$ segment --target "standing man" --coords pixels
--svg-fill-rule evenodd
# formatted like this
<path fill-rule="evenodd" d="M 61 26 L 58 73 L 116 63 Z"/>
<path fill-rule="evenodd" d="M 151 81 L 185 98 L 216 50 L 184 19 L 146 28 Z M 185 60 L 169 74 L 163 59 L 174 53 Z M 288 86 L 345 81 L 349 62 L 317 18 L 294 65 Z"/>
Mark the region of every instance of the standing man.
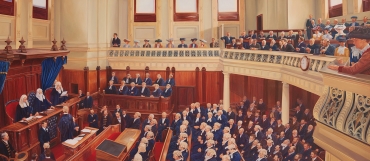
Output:
<path fill-rule="evenodd" d="M 118 37 L 117 33 L 114 33 L 113 37 L 115 38 L 112 39 L 112 43 L 113 47 L 120 47 L 121 43 L 121 41 Z"/>
<path fill-rule="evenodd" d="M 49 143 L 50 141 L 50 135 L 47 127 L 47 123 L 45 120 L 43 123 L 42 121 L 41 128 L 39 130 L 38 137 L 40 144 L 41 149 L 41 153 L 45 152 L 44 151 L 44 148 L 43 147 L 44 143 Z"/>
<path fill-rule="evenodd" d="M 311 34 L 312 36 L 311 31 L 313 28 L 311 21 L 315 19 L 313 19 L 311 14 L 310 13 L 309 17 L 306 22 L 307 37 L 309 39 L 311 39 Z"/>
<path fill-rule="evenodd" d="M 226 47 L 227 44 L 231 44 L 232 43 L 232 39 L 234 39 L 230 36 L 230 32 L 227 32 L 226 36 L 221 37 L 221 40 L 223 40 L 225 44 L 225 49 Z"/>
<path fill-rule="evenodd" d="M 58 124 L 58 127 L 60 132 L 61 138 L 61 142 L 63 142 L 69 139 L 73 139 L 74 127 L 73 117 L 68 113 L 69 111 L 69 107 L 67 106 L 63 106 L 63 115 L 62 115 Z"/>
<path fill-rule="evenodd" d="M 353 26 L 360 26 L 358 22 L 356 22 L 358 17 L 356 16 L 352 16 L 351 19 L 351 23 L 348 25 Z"/>
<path fill-rule="evenodd" d="M 86 108 L 92 108 L 93 104 L 93 98 L 91 97 L 89 91 L 88 93 L 87 91 L 86 96 L 83 102 L 83 107 Z"/>
<path fill-rule="evenodd" d="M 363 24 L 362 22 L 361 26 L 369 25 L 370 23 L 369 21 L 368 23 L 368 17 L 366 16 L 364 16 L 363 20 Z"/>
<path fill-rule="evenodd" d="M 178 46 L 178 48 L 188 48 L 187 44 L 185 44 L 185 40 L 187 39 L 184 38 L 180 38 L 180 42 L 181 42 Z"/>
<path fill-rule="evenodd" d="M 96 113 L 95 115 L 93 108 L 92 110 L 91 108 L 90 113 L 88 116 L 89 127 L 98 128 L 98 117 Z"/>

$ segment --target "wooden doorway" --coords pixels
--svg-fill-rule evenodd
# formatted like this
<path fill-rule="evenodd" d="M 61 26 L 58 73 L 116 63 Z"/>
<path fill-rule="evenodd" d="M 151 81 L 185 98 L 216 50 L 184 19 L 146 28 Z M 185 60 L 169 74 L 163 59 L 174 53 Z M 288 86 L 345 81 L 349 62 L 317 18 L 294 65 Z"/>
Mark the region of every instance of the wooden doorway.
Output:
<path fill-rule="evenodd" d="M 257 30 L 259 31 L 263 30 L 263 14 L 261 14 L 257 16 Z"/>

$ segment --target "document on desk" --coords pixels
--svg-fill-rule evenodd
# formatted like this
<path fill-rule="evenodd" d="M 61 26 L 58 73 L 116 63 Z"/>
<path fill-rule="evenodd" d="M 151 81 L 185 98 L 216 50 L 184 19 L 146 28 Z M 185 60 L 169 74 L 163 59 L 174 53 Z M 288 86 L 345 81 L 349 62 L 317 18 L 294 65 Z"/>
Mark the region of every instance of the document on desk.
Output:
<path fill-rule="evenodd" d="M 61 98 L 63 96 L 67 96 L 67 91 L 63 91 L 61 95 Z"/>
<path fill-rule="evenodd" d="M 82 129 L 81 132 L 88 133 L 90 133 L 92 131 L 88 129 Z"/>
<path fill-rule="evenodd" d="M 78 140 L 73 139 L 69 139 L 64 142 L 71 145 L 75 145 L 78 141 Z"/>
<path fill-rule="evenodd" d="M 39 119 L 43 117 L 44 116 L 34 116 Z"/>

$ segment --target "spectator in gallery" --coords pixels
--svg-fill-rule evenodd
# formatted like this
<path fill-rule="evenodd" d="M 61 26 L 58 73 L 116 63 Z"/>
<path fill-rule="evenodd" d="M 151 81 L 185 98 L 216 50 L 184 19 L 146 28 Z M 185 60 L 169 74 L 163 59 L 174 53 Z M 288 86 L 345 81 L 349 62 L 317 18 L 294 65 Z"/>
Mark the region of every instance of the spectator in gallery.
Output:
<path fill-rule="evenodd" d="M 203 39 L 200 39 L 200 43 L 199 48 L 207 48 L 206 44 L 205 44 L 207 41 Z"/>
<path fill-rule="evenodd" d="M 173 77 L 173 76 L 172 72 L 170 75 L 169 73 L 169 78 L 166 82 L 165 84 L 170 84 L 172 88 L 173 87 L 175 86 L 175 81 Z"/>
<path fill-rule="evenodd" d="M 339 60 L 339 65 L 331 65 L 327 67 L 330 69 L 335 70 L 342 73 L 349 74 L 360 74 L 358 73 L 370 75 L 370 46 L 368 42 L 370 38 L 370 27 L 356 27 L 353 31 L 349 33 L 348 37 L 352 39 L 354 43 L 356 48 L 360 50 L 362 53 L 362 55 L 358 62 L 351 66 L 344 66 L 340 65 L 343 64 L 343 60 Z"/>
<path fill-rule="evenodd" d="M 198 48 L 198 46 L 196 42 L 197 40 L 197 38 L 192 38 L 191 41 L 192 42 L 189 46 L 189 48 Z"/>
<path fill-rule="evenodd" d="M 269 35 L 265 38 L 268 39 L 272 39 L 276 40 L 277 39 L 276 35 L 273 34 L 273 31 L 269 31 Z"/>
<path fill-rule="evenodd" d="M 141 42 L 139 40 L 134 40 L 134 43 L 133 48 L 140 48 L 140 46 L 141 45 L 137 44 Z"/>
<path fill-rule="evenodd" d="M 261 47 L 259 43 L 258 44 L 256 39 L 252 39 L 252 44 L 250 44 L 250 49 L 253 50 L 261 50 Z"/>
<path fill-rule="evenodd" d="M 112 45 L 114 47 L 120 47 L 121 43 L 121 41 L 118 37 L 117 33 L 115 33 L 113 34 Z"/>
<path fill-rule="evenodd" d="M 166 48 L 174 48 L 173 39 L 174 38 L 171 38 L 167 39 L 168 44 L 166 44 Z"/>
<path fill-rule="evenodd" d="M 187 44 L 185 44 L 185 40 L 187 39 L 184 38 L 180 38 L 180 42 L 181 42 L 178 46 L 178 48 L 188 48 Z"/>
<path fill-rule="evenodd" d="M 90 92 L 87 92 L 86 95 L 85 99 L 83 101 L 82 107 L 85 108 L 92 108 L 93 106 L 93 99 L 90 95 Z"/>
<path fill-rule="evenodd" d="M 368 17 L 366 16 L 364 16 L 363 20 L 363 24 L 362 22 L 361 26 L 369 25 L 370 23 L 369 21 L 368 23 Z"/>
<path fill-rule="evenodd" d="M 130 43 L 129 45 L 130 41 L 131 40 L 125 39 L 124 38 L 124 43 L 126 44 L 123 44 L 123 48 L 130 48 Z"/>
<path fill-rule="evenodd" d="M 115 72 L 112 72 L 112 76 L 110 80 L 112 80 L 114 84 L 118 84 L 118 79 L 115 75 Z"/>
<path fill-rule="evenodd" d="M 330 40 L 328 39 L 324 39 L 322 40 L 323 46 L 322 45 L 321 49 L 320 53 L 322 54 L 329 55 L 334 55 L 335 47 L 331 45 L 330 44 Z"/>
<path fill-rule="evenodd" d="M 358 22 L 356 22 L 358 17 L 356 16 L 352 16 L 351 19 L 351 24 L 350 22 L 349 26 L 360 26 Z"/>
<path fill-rule="evenodd" d="M 261 43 L 261 50 L 269 50 L 270 48 L 269 47 L 271 46 L 266 45 L 266 40 L 262 40 Z"/>
<path fill-rule="evenodd" d="M 136 87 L 134 82 L 131 82 L 130 87 L 128 90 L 128 95 L 133 96 L 137 96 L 138 90 Z"/>
<path fill-rule="evenodd" d="M 149 88 L 146 87 L 146 83 L 144 81 L 141 85 L 141 88 L 139 92 L 138 93 L 139 96 L 144 97 L 150 97 L 150 92 Z"/>
<path fill-rule="evenodd" d="M 137 85 L 141 85 L 142 84 L 142 80 L 139 73 L 137 73 L 136 76 L 136 78 L 132 78 L 132 82 L 136 83 L 134 84 Z"/>
<path fill-rule="evenodd" d="M 273 38 L 270 43 L 269 51 L 278 51 L 279 50 L 278 45 L 277 45 L 275 40 Z"/>
<path fill-rule="evenodd" d="M 128 88 L 125 84 L 125 81 L 123 80 L 122 79 L 121 84 L 118 90 L 118 95 L 127 95 L 128 93 Z"/>
<path fill-rule="evenodd" d="M 306 45 L 304 42 L 304 38 L 302 37 L 301 36 L 298 40 L 298 44 L 296 48 L 295 47 L 296 52 L 303 53 L 305 53 Z"/>
<path fill-rule="evenodd" d="M 159 73 L 158 75 L 157 73 L 157 79 L 154 84 L 158 84 L 160 86 L 164 86 L 165 84 L 164 80 Z"/>
<path fill-rule="evenodd" d="M 221 37 L 221 40 L 223 40 L 225 44 L 225 48 L 227 44 L 231 44 L 232 43 L 232 39 L 236 39 L 232 37 L 231 36 L 230 32 L 228 32 L 227 31 L 226 36 Z"/>
<path fill-rule="evenodd" d="M 154 48 L 163 48 L 163 46 L 161 42 L 163 41 L 161 39 L 157 39 L 156 41 L 155 39 L 155 43 Z"/>
<path fill-rule="evenodd" d="M 143 49 L 144 48 L 151 48 L 151 44 L 149 44 L 150 39 L 149 41 L 149 39 L 144 39 Z"/>
<path fill-rule="evenodd" d="M 218 48 L 219 46 L 218 42 L 215 41 L 215 38 L 212 38 L 210 45 L 210 48 Z"/>
<path fill-rule="evenodd" d="M 258 39 L 266 39 L 266 37 L 263 31 L 260 31 L 260 34 L 258 35 Z"/>
<path fill-rule="evenodd" d="M 154 84 L 154 91 L 153 91 L 151 96 L 149 96 L 153 98 L 154 97 L 160 97 L 162 93 L 162 90 L 160 89 L 158 84 Z"/>
<path fill-rule="evenodd" d="M 334 56 L 343 57 L 349 58 L 348 57 L 350 56 L 349 51 L 349 49 L 345 46 L 346 40 L 346 38 L 341 36 L 341 37 L 338 38 L 337 40 L 338 40 L 340 45 L 335 49 Z"/>
<path fill-rule="evenodd" d="M 117 89 L 116 88 L 113 84 L 113 81 L 111 80 L 110 79 L 109 84 L 106 88 L 105 90 L 105 94 L 116 94 L 117 93 Z"/>
<path fill-rule="evenodd" d="M 172 89 L 170 84 L 167 84 L 165 89 L 162 93 L 161 98 L 163 98 L 170 97 L 172 93 Z"/>
<path fill-rule="evenodd" d="M 151 86 L 152 84 L 152 78 L 151 80 L 150 75 L 151 74 L 147 73 L 145 74 L 145 78 L 143 82 L 147 83 L 145 84 Z"/>

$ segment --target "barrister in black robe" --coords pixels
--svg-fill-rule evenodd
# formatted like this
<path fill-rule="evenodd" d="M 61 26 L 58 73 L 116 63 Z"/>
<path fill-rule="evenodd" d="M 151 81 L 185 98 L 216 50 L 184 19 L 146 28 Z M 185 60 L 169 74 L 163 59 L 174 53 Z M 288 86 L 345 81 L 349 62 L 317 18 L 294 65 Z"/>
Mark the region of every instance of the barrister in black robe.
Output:
<path fill-rule="evenodd" d="M 68 95 L 62 96 L 63 90 L 61 83 L 62 82 L 56 82 L 55 87 L 51 92 L 51 102 L 53 106 L 58 105 L 68 100 Z"/>
<path fill-rule="evenodd" d="M 109 84 L 106 88 L 105 90 L 105 94 L 117 94 L 117 90 L 115 86 L 113 85 L 113 81 L 111 80 L 110 79 Z"/>
<path fill-rule="evenodd" d="M 69 114 L 69 107 L 65 106 L 63 108 L 63 115 L 62 115 L 58 124 L 58 127 L 60 132 L 61 138 L 61 142 L 63 142 L 69 139 L 73 139 L 74 128 L 75 128 L 72 115 Z"/>
<path fill-rule="evenodd" d="M 32 116 L 32 108 L 29 104 L 27 98 L 27 96 L 26 95 L 22 95 L 20 99 L 19 103 L 16 108 L 16 112 L 14 122 L 17 122 L 23 120 L 21 119 L 25 119 L 31 116 Z"/>
<path fill-rule="evenodd" d="M 43 92 L 41 88 L 38 88 L 36 92 L 36 97 L 33 102 L 33 111 L 32 113 L 33 115 L 39 112 L 41 112 L 45 111 L 51 107 L 51 103 L 47 100 L 46 101 L 44 94 L 43 96 Z"/>
<path fill-rule="evenodd" d="M 12 145 L 10 144 L 9 139 L 9 135 L 5 132 L 1 134 L 1 138 L 2 140 L 0 142 L 0 154 L 1 154 L 8 157 L 9 158 L 13 156 L 13 154 L 15 151 Z"/>
<path fill-rule="evenodd" d="M 49 143 L 50 141 L 50 136 L 49 131 L 47 127 L 47 123 L 48 124 L 45 120 L 43 123 L 42 121 L 42 126 L 39 130 L 38 137 L 40 143 L 41 153 L 45 152 L 44 151 L 44 143 Z"/>

